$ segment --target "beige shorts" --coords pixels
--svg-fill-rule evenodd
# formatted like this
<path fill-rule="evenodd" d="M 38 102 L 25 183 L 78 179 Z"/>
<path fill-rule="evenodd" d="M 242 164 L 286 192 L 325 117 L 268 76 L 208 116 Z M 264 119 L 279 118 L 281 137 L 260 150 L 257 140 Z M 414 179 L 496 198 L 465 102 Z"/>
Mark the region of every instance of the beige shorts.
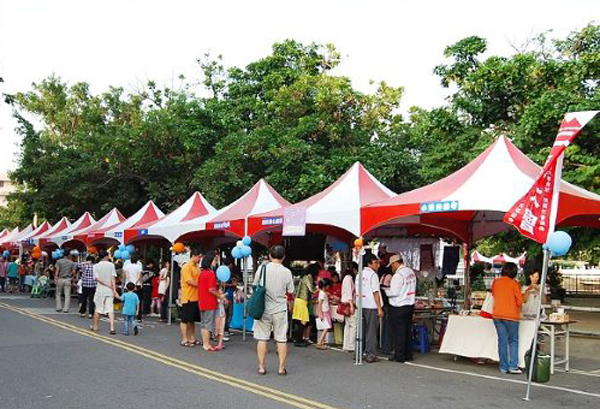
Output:
<path fill-rule="evenodd" d="M 288 314 L 286 310 L 279 313 L 271 314 L 264 313 L 261 320 L 254 320 L 253 333 L 254 331 L 254 338 L 259 341 L 269 341 L 271 336 L 271 331 L 273 334 L 276 342 L 285 343 L 287 342 L 288 321 Z"/>
<path fill-rule="evenodd" d="M 106 314 L 114 312 L 113 301 L 113 296 L 101 296 L 95 295 L 94 298 L 95 307 L 95 311 L 101 314 Z"/>

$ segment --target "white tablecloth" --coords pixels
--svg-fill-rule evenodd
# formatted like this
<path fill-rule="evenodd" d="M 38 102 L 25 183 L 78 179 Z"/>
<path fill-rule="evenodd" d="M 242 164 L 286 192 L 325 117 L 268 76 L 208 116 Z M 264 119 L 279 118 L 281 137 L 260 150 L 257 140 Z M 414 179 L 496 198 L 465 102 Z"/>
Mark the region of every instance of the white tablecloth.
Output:
<path fill-rule="evenodd" d="M 444 353 L 473 358 L 486 358 L 499 362 L 497 333 L 492 319 L 487 319 L 477 316 L 468 316 L 450 315 L 445 334 L 439 352 Z M 526 352 L 531 346 L 535 330 L 535 321 L 529 321 L 525 320 L 520 322 L 519 329 L 519 366 L 524 368 L 525 364 L 524 356 Z"/>

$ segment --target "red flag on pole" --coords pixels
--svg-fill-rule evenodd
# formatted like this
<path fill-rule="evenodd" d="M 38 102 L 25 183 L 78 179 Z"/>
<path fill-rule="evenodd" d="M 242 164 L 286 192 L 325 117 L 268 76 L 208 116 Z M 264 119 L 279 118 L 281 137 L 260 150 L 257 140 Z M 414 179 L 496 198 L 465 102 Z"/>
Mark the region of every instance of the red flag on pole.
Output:
<path fill-rule="evenodd" d="M 515 226 L 521 234 L 540 243 L 546 243 L 548 235 L 554 231 L 558 204 L 558 197 L 560 189 L 564 152 L 580 131 L 599 111 L 584 111 L 566 114 L 562 122 L 548 158 L 542 170 L 536 179 L 531 189 L 511 207 L 504 217 L 504 222 Z"/>

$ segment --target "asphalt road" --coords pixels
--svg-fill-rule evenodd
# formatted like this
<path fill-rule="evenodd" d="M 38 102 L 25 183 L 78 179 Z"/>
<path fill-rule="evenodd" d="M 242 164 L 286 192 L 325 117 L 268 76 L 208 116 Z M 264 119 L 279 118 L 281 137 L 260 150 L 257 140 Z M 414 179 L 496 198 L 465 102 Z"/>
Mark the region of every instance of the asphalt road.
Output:
<path fill-rule="evenodd" d="M 86 331 L 89 321 L 74 314 L 52 315 L 49 300 L 9 299 L 0 296 L 0 409 L 20 408 L 187 408 L 194 406 L 205 408 L 284 408 L 293 407 L 331 409 L 346 408 L 449 408 L 513 407 L 554 408 L 567 406 L 597 408 L 600 404 L 599 378 L 567 374 L 554 377 L 549 387 L 534 387 L 531 402 L 522 402 L 524 377 L 511 377 L 447 359 L 440 361 L 438 354 L 417 357 L 416 365 L 383 362 L 358 367 L 353 364 L 350 354 L 334 351 L 319 351 L 312 348 L 291 348 L 288 377 L 276 375 L 275 354 L 269 356 L 267 376 L 257 375 L 253 341 L 242 343 L 239 336 L 233 337 L 226 350 L 218 353 L 205 353 L 199 348 L 179 348 L 177 328 L 150 322 L 137 337 L 109 336 L 106 322 L 99 336 Z"/>

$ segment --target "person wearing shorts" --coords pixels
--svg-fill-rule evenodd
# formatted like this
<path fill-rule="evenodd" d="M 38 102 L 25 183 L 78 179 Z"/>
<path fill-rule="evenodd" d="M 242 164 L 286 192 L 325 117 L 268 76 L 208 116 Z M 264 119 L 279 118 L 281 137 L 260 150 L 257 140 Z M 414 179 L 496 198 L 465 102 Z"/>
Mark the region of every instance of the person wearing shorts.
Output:
<path fill-rule="evenodd" d="M 222 350 L 210 344 L 210 335 L 215 333 L 214 321 L 218 310 L 218 299 L 224 300 L 227 297 L 219 291 L 216 275 L 212 269 L 215 256 L 211 252 L 202 259 L 201 266 L 201 271 L 198 280 L 198 304 L 201 314 L 201 333 L 204 350 L 210 352 Z M 221 341 L 218 345 L 222 345 Z"/>
<path fill-rule="evenodd" d="M 114 316 L 113 299 L 118 296 L 116 289 L 116 284 L 115 280 L 117 276 L 114 264 L 109 261 L 109 256 L 107 250 L 102 250 L 98 253 L 101 261 L 93 266 L 93 275 L 96 282 L 96 291 L 94 297 L 95 310 L 93 323 L 90 328 L 93 331 L 98 332 L 100 315 L 108 315 L 109 319 L 110 333 L 112 335 L 116 334 L 114 327 Z"/>
<path fill-rule="evenodd" d="M 182 310 L 180 327 L 182 339 L 180 345 L 186 347 L 193 347 L 201 343 L 196 340 L 195 333 L 195 323 L 200 321 L 200 315 L 198 307 L 198 293 L 197 289 L 198 283 L 199 269 L 198 264 L 201 258 L 200 250 L 192 249 L 189 261 L 181 268 L 181 296 Z"/>
<path fill-rule="evenodd" d="M 288 316 L 288 294 L 294 294 L 294 286 L 291 271 L 282 265 L 285 254 L 284 246 L 277 245 L 268 250 L 271 262 L 260 268 L 254 279 L 254 286 L 263 282 L 263 273 L 265 278 L 265 310 L 260 320 L 254 320 L 254 337 L 257 341 L 258 373 L 262 375 L 266 374 L 265 362 L 268 351 L 268 344 L 272 333 L 277 346 L 279 361 L 279 375 L 286 375 Z"/>

